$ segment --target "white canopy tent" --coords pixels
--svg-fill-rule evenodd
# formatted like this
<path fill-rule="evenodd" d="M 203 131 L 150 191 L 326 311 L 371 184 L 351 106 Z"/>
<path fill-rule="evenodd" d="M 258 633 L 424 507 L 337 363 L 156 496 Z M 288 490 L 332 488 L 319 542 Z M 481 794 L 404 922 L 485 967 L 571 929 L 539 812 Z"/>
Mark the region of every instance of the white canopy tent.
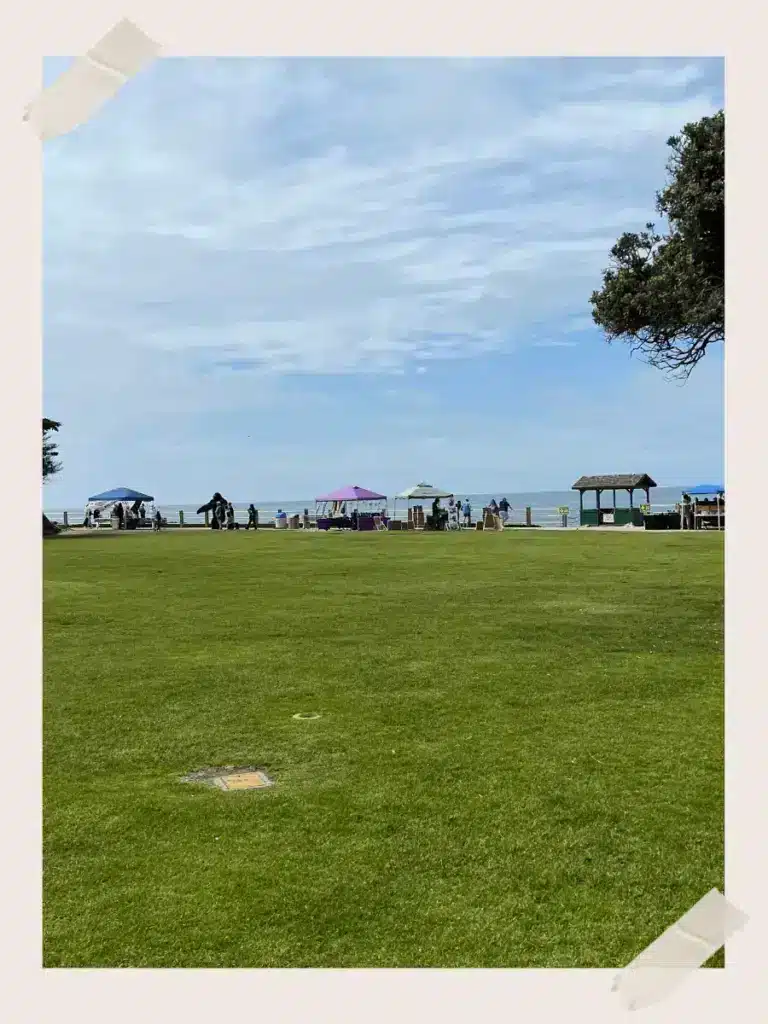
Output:
<path fill-rule="evenodd" d="M 403 500 L 407 503 L 414 501 L 432 501 L 437 498 L 440 499 L 454 497 L 453 493 L 433 486 L 425 482 L 421 482 L 399 493 L 394 496 L 393 518 L 396 518 L 396 505 L 398 500 Z"/>

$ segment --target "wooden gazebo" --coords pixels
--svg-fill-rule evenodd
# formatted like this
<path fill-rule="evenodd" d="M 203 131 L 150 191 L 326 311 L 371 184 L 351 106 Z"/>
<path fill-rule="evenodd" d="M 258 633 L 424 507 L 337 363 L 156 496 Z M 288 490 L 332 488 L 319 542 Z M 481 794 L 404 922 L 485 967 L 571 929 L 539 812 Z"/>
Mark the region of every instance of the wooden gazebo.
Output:
<path fill-rule="evenodd" d="M 642 510 L 634 506 L 633 497 L 636 490 L 644 491 L 647 505 L 650 505 L 650 488 L 658 486 L 648 474 L 615 474 L 599 476 L 582 476 L 571 488 L 579 492 L 581 526 L 596 526 L 601 525 L 624 526 L 628 525 L 643 526 Z M 628 491 L 629 499 L 628 507 L 617 507 L 617 491 Z M 595 508 L 584 508 L 584 492 L 595 492 Z M 601 496 L 605 491 L 612 491 L 613 507 L 602 507 Z"/>

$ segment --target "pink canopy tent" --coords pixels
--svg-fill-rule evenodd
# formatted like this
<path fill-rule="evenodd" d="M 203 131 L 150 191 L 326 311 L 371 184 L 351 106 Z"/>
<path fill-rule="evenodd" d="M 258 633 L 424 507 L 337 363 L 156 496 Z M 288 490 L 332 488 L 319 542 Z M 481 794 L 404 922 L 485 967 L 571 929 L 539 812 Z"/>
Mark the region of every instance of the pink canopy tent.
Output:
<path fill-rule="evenodd" d="M 316 498 L 317 503 L 325 502 L 364 501 L 386 500 L 386 496 L 360 487 L 356 485 L 343 487 L 326 495 Z"/>
<path fill-rule="evenodd" d="M 337 516 L 346 503 L 354 503 L 357 508 L 360 502 L 386 502 L 386 496 L 359 486 L 354 485 L 341 488 L 328 494 L 316 498 L 316 521 L 319 527 L 326 528 L 321 526 L 321 520 L 331 519 Z M 325 508 L 331 504 L 330 518 L 326 515 Z M 369 521 L 364 515 L 365 523 Z"/>

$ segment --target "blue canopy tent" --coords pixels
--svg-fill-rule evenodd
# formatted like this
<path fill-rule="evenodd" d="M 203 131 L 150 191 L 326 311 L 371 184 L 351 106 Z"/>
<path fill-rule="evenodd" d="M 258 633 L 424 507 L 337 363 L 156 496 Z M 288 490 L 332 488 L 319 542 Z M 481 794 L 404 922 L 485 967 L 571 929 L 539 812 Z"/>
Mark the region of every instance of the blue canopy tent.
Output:
<path fill-rule="evenodd" d="M 725 487 L 721 484 L 700 484 L 685 491 L 688 495 L 695 496 L 710 496 L 723 495 L 725 492 Z"/>
<path fill-rule="evenodd" d="M 132 504 L 132 513 L 138 513 L 140 504 L 144 502 L 154 502 L 154 497 L 150 495 L 129 488 L 119 487 L 90 497 L 87 504 L 86 517 L 86 523 L 88 519 L 88 508 L 98 509 L 100 513 L 112 507 L 112 515 L 116 511 L 114 507 L 126 503 Z M 118 522 L 118 526 L 122 526 L 124 521 L 127 529 L 135 528 L 137 518 L 129 512 L 124 520 L 121 512 Z"/>
<path fill-rule="evenodd" d="M 722 505 L 725 489 L 723 483 L 704 483 L 684 490 L 681 508 L 681 529 L 691 528 L 696 529 L 698 519 L 698 529 L 702 526 L 705 519 L 711 526 L 712 512 L 708 502 L 705 506 L 700 506 L 696 501 L 689 503 L 688 498 L 706 497 L 715 499 L 717 530 L 722 529 L 723 517 L 723 510 Z"/>
<path fill-rule="evenodd" d="M 90 502 L 103 502 L 108 503 L 122 501 L 154 501 L 154 497 L 128 488 L 120 487 L 91 497 L 87 500 Z"/>

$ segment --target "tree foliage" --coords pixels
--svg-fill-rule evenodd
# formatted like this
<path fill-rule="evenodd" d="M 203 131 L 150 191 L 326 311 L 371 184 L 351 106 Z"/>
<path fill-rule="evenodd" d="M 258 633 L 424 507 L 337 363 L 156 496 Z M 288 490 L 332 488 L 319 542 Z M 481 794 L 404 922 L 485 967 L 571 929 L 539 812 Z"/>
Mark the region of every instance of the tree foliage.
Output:
<path fill-rule="evenodd" d="M 724 341 L 724 111 L 685 126 L 680 134 L 667 140 L 672 153 L 667 166 L 670 181 L 656 196 L 656 211 L 667 219 L 668 234 L 660 234 L 650 222 L 641 233 L 624 233 L 611 250 L 611 265 L 603 274 L 603 288 L 592 293 L 593 320 L 603 329 L 609 342 L 619 340 L 630 344 L 631 351 L 640 353 L 650 364 L 686 378 L 711 344 Z"/>
<path fill-rule="evenodd" d="M 43 418 L 42 423 L 42 473 L 44 481 L 59 471 L 61 467 L 56 439 L 50 436 L 58 431 L 61 424 L 54 420 Z"/>

